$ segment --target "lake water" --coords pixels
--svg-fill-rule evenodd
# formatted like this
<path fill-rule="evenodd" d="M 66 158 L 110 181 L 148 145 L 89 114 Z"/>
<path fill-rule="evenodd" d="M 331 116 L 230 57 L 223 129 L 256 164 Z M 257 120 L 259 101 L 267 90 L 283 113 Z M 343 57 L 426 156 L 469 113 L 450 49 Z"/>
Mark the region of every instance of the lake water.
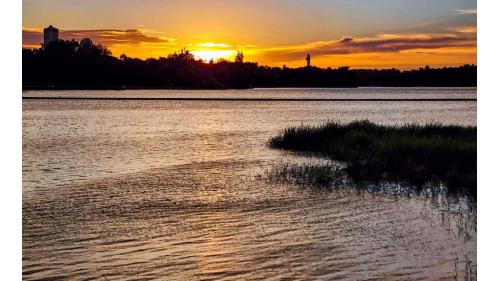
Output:
<path fill-rule="evenodd" d="M 364 119 L 386 124 L 402 124 L 406 122 L 437 122 L 451 124 L 476 125 L 476 102 L 472 101 L 328 101 L 227 101 L 61 100 L 35 99 L 23 101 L 23 278 L 27 280 L 50 279 L 93 280 L 191 280 L 300 279 L 381 280 L 454 279 L 456 274 L 462 278 L 468 260 L 475 264 L 476 238 L 467 239 L 454 232 L 449 217 L 428 201 L 421 198 L 320 190 L 288 184 L 271 184 L 257 177 L 274 164 L 286 162 L 316 161 L 299 155 L 266 147 L 266 140 L 287 126 L 305 124 L 320 124 L 330 120 L 343 122 Z M 476 88 L 361 88 L 357 89 L 267 89 L 216 91 L 178 91 L 156 90 L 116 91 L 26 91 L 22 96 L 105 97 L 122 97 L 289 98 L 476 98 Z"/>

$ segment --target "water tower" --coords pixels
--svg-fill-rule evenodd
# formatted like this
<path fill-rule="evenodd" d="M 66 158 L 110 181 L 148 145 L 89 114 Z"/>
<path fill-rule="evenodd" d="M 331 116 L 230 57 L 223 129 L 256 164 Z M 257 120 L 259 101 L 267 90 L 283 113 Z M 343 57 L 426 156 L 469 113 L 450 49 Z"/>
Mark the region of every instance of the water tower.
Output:
<path fill-rule="evenodd" d="M 44 44 L 45 46 L 49 44 L 51 42 L 59 40 L 59 30 L 51 25 L 48 26 L 48 27 L 44 29 Z"/>

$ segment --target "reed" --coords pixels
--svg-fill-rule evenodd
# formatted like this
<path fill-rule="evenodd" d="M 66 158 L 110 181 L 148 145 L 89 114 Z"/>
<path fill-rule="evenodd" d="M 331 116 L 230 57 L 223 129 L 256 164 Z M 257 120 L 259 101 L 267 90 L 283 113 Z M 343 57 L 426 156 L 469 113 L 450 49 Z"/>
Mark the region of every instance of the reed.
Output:
<path fill-rule="evenodd" d="M 293 183 L 303 185 L 311 185 L 323 187 L 328 187 L 342 180 L 343 171 L 339 167 L 329 163 L 309 163 L 301 164 L 281 163 L 280 165 L 276 165 L 266 171 L 265 178 L 271 181 L 286 183 Z"/>
<path fill-rule="evenodd" d="M 464 194 L 475 198 L 477 186 L 477 128 L 433 123 L 423 125 L 417 124 L 407 124 L 399 126 L 392 126 L 375 124 L 366 120 L 344 124 L 333 122 L 329 122 L 320 126 L 303 126 L 287 128 L 278 135 L 268 140 L 268 147 L 312 153 L 345 162 L 347 174 L 356 182 L 405 181 L 419 188 L 430 182 L 440 182 L 446 185 L 448 192 L 455 194 Z M 304 177 L 313 169 L 303 169 Z"/>

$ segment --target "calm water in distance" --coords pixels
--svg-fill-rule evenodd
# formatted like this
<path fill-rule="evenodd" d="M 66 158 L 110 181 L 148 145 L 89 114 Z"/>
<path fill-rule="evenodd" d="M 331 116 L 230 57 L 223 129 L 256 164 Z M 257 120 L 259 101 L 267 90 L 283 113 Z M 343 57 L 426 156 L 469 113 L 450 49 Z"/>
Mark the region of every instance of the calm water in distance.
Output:
<path fill-rule="evenodd" d="M 360 194 L 340 191 L 324 191 L 290 185 L 270 184 L 255 177 L 276 163 L 316 160 L 282 151 L 268 149 L 265 144 L 268 138 L 287 126 L 305 124 L 320 124 L 330 120 L 343 122 L 364 119 L 386 124 L 438 122 L 450 124 L 476 125 L 476 101 L 384 102 L 267 102 L 243 101 L 48 100 L 23 100 L 23 278 L 27 280 L 58 278 L 76 280 L 88 279 L 131 280 L 188 280 L 300 279 L 391 280 L 453 278 L 464 260 L 475 260 L 475 238 L 466 240 L 455 235 L 436 207 L 423 199 Z M 163 97 L 374 98 L 476 98 L 476 88 L 361 88 L 357 89 L 269 89 L 210 91 L 137 90 L 133 91 L 26 91 L 23 96 Z"/>

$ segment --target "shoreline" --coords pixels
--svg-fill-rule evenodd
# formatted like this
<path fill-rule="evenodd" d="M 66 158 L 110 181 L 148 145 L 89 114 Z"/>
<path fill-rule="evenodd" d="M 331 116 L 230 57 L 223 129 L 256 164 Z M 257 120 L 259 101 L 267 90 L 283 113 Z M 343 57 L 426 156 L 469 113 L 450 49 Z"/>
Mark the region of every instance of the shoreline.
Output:
<path fill-rule="evenodd" d="M 468 99 L 464 98 L 436 98 L 432 99 L 410 98 L 357 98 L 339 98 L 333 99 L 311 98 L 229 98 L 204 98 L 170 97 L 65 97 L 61 96 L 57 97 L 37 97 L 31 96 L 27 97 L 23 96 L 22 99 L 31 100 L 45 99 L 52 100 L 141 100 L 164 101 L 281 101 L 316 102 L 320 101 L 335 102 L 344 102 L 348 101 L 365 102 L 375 102 L 379 101 L 381 102 L 385 101 L 392 102 L 422 101 L 423 102 L 427 101 L 431 102 L 438 101 L 454 101 L 477 102 L 477 99 L 473 98 Z"/>
<path fill-rule="evenodd" d="M 345 87 L 291 87 L 287 86 L 279 87 L 259 87 L 237 88 L 186 88 L 164 87 L 105 87 L 99 88 L 59 87 L 37 86 L 22 86 L 22 92 L 29 91 L 101 91 L 105 90 L 116 91 L 143 90 L 165 90 L 188 91 L 206 91 L 210 90 L 217 91 L 244 90 L 261 89 L 349 89 L 372 88 L 396 88 L 394 89 L 403 88 L 401 89 L 408 88 L 414 89 L 419 88 L 427 89 L 434 88 L 477 88 L 477 85 L 472 86 L 468 85 L 462 86 L 451 86 L 447 85 L 443 86 L 428 86 L 424 85 L 418 86 L 391 86 L 369 85 L 359 85 L 361 86 Z"/>

